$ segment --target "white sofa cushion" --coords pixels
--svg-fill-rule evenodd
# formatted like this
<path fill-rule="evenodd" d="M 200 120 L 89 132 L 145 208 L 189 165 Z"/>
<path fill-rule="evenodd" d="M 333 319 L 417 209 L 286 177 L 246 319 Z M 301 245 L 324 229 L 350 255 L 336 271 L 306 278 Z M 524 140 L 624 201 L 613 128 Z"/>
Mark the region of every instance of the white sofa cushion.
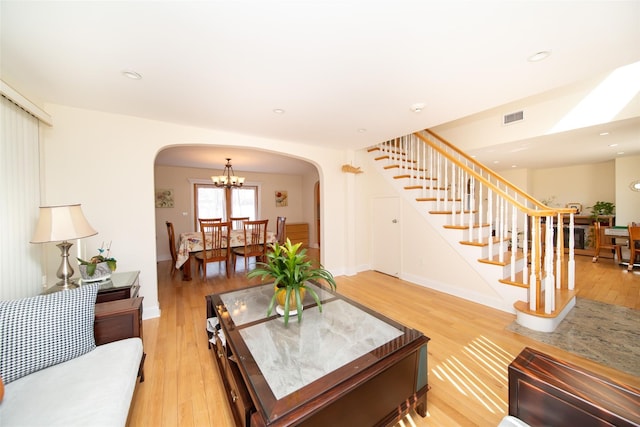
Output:
<path fill-rule="evenodd" d="M 31 373 L 74 358 L 91 351 L 96 347 L 93 328 L 97 290 L 100 285 L 98 283 L 50 294 L 8 301 L 0 301 L 0 375 L 7 384 Z"/>
<path fill-rule="evenodd" d="M 74 426 L 91 427 L 125 426 L 136 382 L 143 351 L 141 338 L 130 338 L 95 347 L 93 351 L 69 361 L 38 371 L 6 385 L 4 399 L 0 406 L 0 423 L 3 427 L 24 426 Z"/>

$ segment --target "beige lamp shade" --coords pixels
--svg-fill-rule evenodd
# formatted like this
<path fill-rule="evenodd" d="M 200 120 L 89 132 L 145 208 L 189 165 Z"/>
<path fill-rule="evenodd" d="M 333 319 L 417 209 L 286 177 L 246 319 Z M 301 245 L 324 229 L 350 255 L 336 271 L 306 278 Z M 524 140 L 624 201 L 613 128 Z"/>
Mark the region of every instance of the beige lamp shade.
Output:
<path fill-rule="evenodd" d="M 31 243 L 40 243 L 62 241 L 83 238 L 97 234 L 97 231 L 89 224 L 82 211 L 80 203 L 74 205 L 52 206 L 40 207 L 39 218 Z"/>

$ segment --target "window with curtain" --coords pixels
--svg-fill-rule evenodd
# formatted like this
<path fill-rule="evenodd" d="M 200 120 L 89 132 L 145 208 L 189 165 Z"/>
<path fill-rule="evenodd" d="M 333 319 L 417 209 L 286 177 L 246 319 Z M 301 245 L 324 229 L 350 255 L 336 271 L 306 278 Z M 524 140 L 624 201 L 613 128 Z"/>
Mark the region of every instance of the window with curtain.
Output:
<path fill-rule="evenodd" d="M 40 201 L 39 142 L 39 120 L 2 95 L 0 100 L 0 228 L 2 236 L 0 240 L 0 301 L 35 295 L 42 291 L 41 246 L 29 243 L 37 221 Z"/>
<path fill-rule="evenodd" d="M 199 230 L 198 218 L 221 218 L 225 221 L 232 217 L 248 217 L 252 220 L 257 219 L 258 197 L 258 187 L 249 185 L 238 188 L 221 188 L 211 184 L 194 183 L 194 202 L 195 222 L 194 226 L 195 230 Z"/>

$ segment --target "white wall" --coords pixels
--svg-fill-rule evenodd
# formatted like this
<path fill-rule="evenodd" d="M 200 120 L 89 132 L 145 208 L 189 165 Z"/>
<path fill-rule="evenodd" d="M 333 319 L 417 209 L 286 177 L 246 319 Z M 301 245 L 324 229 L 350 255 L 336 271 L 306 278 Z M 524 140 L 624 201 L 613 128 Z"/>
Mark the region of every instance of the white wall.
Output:
<path fill-rule="evenodd" d="M 145 318 L 159 315 L 157 290 L 155 209 L 154 204 L 154 159 L 160 150 L 171 145 L 194 144 L 232 145 L 246 147 L 253 147 L 267 151 L 284 153 L 307 160 L 316 166 L 320 174 L 323 230 L 322 246 L 331 249 L 322 251 L 322 263 L 335 274 L 340 274 L 347 269 L 345 262 L 346 247 L 344 242 L 345 226 L 343 179 L 340 168 L 347 155 L 339 150 L 211 130 L 49 104 L 45 106 L 53 118 L 54 125 L 43 132 L 45 151 L 43 155 L 43 174 L 46 181 L 43 204 L 81 203 L 85 214 L 99 234 L 84 240 L 89 253 L 93 253 L 103 241 L 112 241 L 112 254 L 118 261 L 119 271 L 140 270 L 141 295 L 145 297 Z M 56 267 L 47 267 L 49 274 L 55 275 Z"/>
<path fill-rule="evenodd" d="M 419 212 L 400 195 L 402 201 L 401 206 L 400 228 L 402 233 L 400 254 L 401 260 L 401 278 L 424 286 L 476 301 L 483 302 L 493 300 L 497 294 L 478 273 L 470 265 L 475 259 L 465 259 L 423 218 Z M 359 150 L 356 154 L 354 165 L 361 166 L 364 173 L 350 177 L 355 181 L 354 197 L 357 221 L 355 225 L 357 240 L 356 264 L 359 270 L 371 269 L 372 249 L 372 206 L 374 198 L 382 197 L 399 196 L 395 190 L 377 170 L 371 155 L 364 150 Z"/>
<path fill-rule="evenodd" d="M 629 188 L 629 184 L 633 181 L 640 180 L 640 156 L 617 158 L 615 163 L 616 225 L 626 225 L 630 222 L 640 222 L 640 192 L 634 192 Z"/>
<path fill-rule="evenodd" d="M 531 194 L 539 200 L 554 198 L 553 207 L 563 207 L 572 202 L 583 204 L 583 214 L 588 215 L 592 213 L 589 208 L 597 201 L 616 202 L 615 188 L 615 161 L 607 161 L 607 162 L 558 168 L 538 169 L 531 171 L 532 177 L 532 183 Z"/>
<path fill-rule="evenodd" d="M 275 231 L 277 216 L 285 216 L 288 223 L 303 222 L 313 225 L 313 210 L 306 207 L 313 199 L 313 185 L 318 179 L 317 173 L 313 173 L 308 176 L 247 172 L 237 169 L 236 174 L 244 176 L 247 184 L 258 185 L 261 198 L 259 202 L 259 219 L 269 219 L 268 229 Z M 155 189 L 163 188 L 172 189 L 174 193 L 174 208 L 156 208 L 155 213 L 157 248 L 158 260 L 166 260 L 170 259 L 168 239 L 165 222 L 169 221 L 173 222 L 176 236 L 183 232 L 194 230 L 194 218 L 193 189 L 190 180 L 202 180 L 210 182 L 210 176 L 222 172 L 210 169 L 165 166 L 157 165 L 155 169 Z M 288 207 L 275 207 L 275 191 L 286 190 L 288 194 Z M 315 233 L 313 239 L 309 243 L 315 242 Z"/>

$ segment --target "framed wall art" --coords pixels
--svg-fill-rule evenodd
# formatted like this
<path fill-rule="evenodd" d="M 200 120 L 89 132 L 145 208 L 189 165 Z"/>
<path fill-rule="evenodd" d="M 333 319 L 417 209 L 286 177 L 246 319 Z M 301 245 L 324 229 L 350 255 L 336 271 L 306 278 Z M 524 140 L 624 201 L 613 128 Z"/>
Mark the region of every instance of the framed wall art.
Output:
<path fill-rule="evenodd" d="M 567 203 L 566 207 L 572 209 L 570 208 L 576 209 L 576 214 L 578 214 L 579 215 L 582 211 L 583 207 L 581 203 L 571 202 L 573 203 Z"/>
<path fill-rule="evenodd" d="M 174 208 L 174 191 L 171 189 L 156 189 L 155 198 L 155 208 Z"/>
<path fill-rule="evenodd" d="M 287 191 L 281 190 L 275 192 L 275 197 L 276 207 L 284 207 L 288 206 L 288 198 Z"/>

